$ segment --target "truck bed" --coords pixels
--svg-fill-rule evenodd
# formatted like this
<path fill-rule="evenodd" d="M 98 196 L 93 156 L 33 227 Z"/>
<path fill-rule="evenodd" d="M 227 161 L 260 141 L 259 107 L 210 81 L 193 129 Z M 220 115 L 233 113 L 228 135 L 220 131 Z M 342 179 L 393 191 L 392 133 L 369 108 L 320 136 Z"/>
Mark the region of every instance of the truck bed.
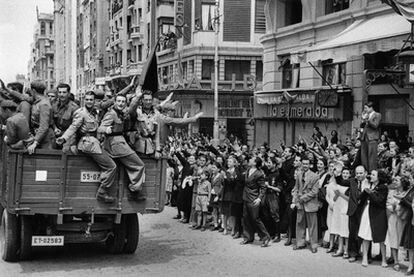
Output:
<path fill-rule="evenodd" d="M 37 150 L 35 154 L 31 155 L 22 152 L 9 150 L 2 143 L 2 160 L 0 164 L 2 171 L 0 179 L 1 185 L 1 204 L 12 213 L 27 214 L 88 214 L 92 213 L 99 214 L 117 214 L 159 212 L 163 210 L 164 202 L 166 159 L 157 160 L 149 158 L 142 158 L 146 168 L 146 180 L 143 190 L 147 200 L 139 202 L 128 200 L 128 179 L 125 173 L 118 170 L 118 182 L 113 185 L 109 195 L 116 197 L 115 203 L 107 204 L 99 201 L 95 198 L 99 183 L 92 173 L 99 172 L 99 168 L 92 159 L 85 155 L 65 154 L 58 150 Z M 81 174 L 86 174 L 81 181 Z"/>

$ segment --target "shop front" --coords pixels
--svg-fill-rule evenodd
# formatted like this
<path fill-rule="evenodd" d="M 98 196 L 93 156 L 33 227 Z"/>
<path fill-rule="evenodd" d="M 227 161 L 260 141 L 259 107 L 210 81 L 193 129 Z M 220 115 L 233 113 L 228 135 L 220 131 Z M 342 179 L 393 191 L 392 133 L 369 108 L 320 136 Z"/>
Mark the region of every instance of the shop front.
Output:
<path fill-rule="evenodd" d="M 333 89 L 322 87 L 321 88 L 303 89 L 291 89 L 279 90 L 271 92 L 256 92 L 254 104 L 255 134 L 255 145 L 260 145 L 266 142 L 273 148 L 277 148 L 282 141 L 287 145 L 291 145 L 297 142 L 301 137 L 308 139 L 312 136 L 313 128 L 318 127 L 329 138 L 330 131 L 335 130 L 340 133 L 350 136 L 350 130 L 352 130 L 352 117 L 353 113 L 352 106 L 353 101 L 350 88 L 343 88 Z"/>
<path fill-rule="evenodd" d="M 227 91 L 219 91 L 218 109 L 219 123 L 219 128 L 220 140 L 232 135 L 240 139 L 245 143 L 251 143 L 253 140 L 253 127 L 250 123 L 253 116 L 252 108 L 253 92 L 242 92 L 242 93 Z M 214 95 L 212 91 L 208 90 L 202 90 L 172 90 L 174 93 L 174 100 L 178 101 L 176 112 L 176 117 L 181 117 L 187 113 L 191 116 L 203 111 L 203 115 L 198 122 L 190 125 L 189 130 L 185 129 L 180 131 L 189 131 L 189 133 L 198 133 L 213 136 L 214 114 Z M 160 93 L 160 99 L 164 98 L 169 92 L 165 91 Z"/>

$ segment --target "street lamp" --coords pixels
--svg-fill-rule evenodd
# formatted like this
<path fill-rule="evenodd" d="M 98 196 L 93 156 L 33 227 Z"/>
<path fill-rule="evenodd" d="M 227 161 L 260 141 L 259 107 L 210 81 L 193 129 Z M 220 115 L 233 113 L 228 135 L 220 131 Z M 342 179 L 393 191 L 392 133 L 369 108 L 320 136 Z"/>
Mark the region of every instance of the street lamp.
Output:
<path fill-rule="evenodd" d="M 214 141 L 216 145 L 218 145 L 219 139 L 219 131 L 218 110 L 218 88 L 219 60 L 218 53 L 219 31 L 219 0 L 215 0 L 215 46 L 214 67 L 214 116 L 213 137 Z"/>

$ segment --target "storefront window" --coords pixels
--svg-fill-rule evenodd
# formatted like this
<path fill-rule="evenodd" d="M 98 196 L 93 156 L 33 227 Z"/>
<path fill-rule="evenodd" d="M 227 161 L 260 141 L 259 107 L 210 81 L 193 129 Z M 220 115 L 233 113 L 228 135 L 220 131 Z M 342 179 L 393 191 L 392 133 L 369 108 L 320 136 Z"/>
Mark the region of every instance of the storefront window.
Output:
<path fill-rule="evenodd" d="M 232 80 L 232 75 L 235 74 L 235 79 L 239 81 L 241 81 L 244 79 L 244 75 L 249 75 L 250 73 L 250 61 L 236 60 L 226 60 L 225 63 L 225 80 Z"/>
<path fill-rule="evenodd" d="M 327 63 L 322 63 L 323 65 L 323 74 L 324 78 L 323 85 L 342 85 L 346 84 L 346 63 L 330 63 L 330 61 L 325 62 Z"/>
<path fill-rule="evenodd" d="M 325 14 L 329 14 L 344 10 L 349 8 L 349 0 L 326 0 L 325 13 Z"/>

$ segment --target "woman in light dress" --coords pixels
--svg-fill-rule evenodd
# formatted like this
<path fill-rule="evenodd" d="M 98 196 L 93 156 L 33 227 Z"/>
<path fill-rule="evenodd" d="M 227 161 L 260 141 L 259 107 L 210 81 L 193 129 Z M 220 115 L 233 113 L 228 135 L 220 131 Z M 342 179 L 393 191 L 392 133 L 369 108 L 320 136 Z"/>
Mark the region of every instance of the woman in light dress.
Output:
<path fill-rule="evenodd" d="M 327 251 L 325 252 L 330 253 L 334 251 L 334 244 L 335 236 L 332 232 L 333 211 L 335 200 L 334 202 L 335 194 L 335 190 L 337 186 L 335 178 L 341 175 L 342 169 L 343 168 L 342 163 L 335 162 L 331 161 L 329 164 L 329 169 L 331 173 L 330 175 L 332 176 L 327 186 L 326 187 L 326 201 L 328 202 L 327 225 L 328 229 L 325 233 L 325 237 L 329 236 L 329 247 Z"/>
<path fill-rule="evenodd" d="M 347 214 L 349 198 L 345 194 L 349 187 L 349 183 L 347 181 L 350 177 L 351 174 L 349 168 L 343 168 L 342 173 L 342 178 L 337 176 L 336 183 L 333 212 L 332 216 L 331 233 L 338 236 L 338 251 L 331 256 L 336 257 L 343 256 L 345 259 L 349 257 L 348 254 L 348 246 L 349 228 L 348 221 L 349 223 L 349 218 Z"/>
<path fill-rule="evenodd" d="M 391 253 L 394 260 L 394 270 L 399 271 L 400 267 L 398 257 L 398 249 L 400 245 L 403 231 L 406 223 L 406 219 L 402 214 L 402 210 L 399 204 L 401 199 L 405 196 L 410 186 L 409 180 L 405 178 L 402 179 L 399 175 L 393 178 L 393 182 L 388 186 L 387 208 L 388 224 L 387 237 L 386 235 L 385 245 L 391 248 Z"/>

